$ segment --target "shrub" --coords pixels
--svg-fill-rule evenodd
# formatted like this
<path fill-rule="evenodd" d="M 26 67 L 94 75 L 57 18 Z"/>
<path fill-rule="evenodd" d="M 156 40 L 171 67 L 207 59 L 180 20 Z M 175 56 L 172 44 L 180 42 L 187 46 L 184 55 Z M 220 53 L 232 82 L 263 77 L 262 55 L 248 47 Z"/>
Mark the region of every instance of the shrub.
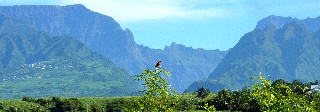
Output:
<path fill-rule="evenodd" d="M 160 76 L 161 73 L 166 74 L 164 75 L 171 76 L 170 72 L 164 69 L 159 69 L 156 71 L 152 71 L 148 69 L 145 70 L 139 75 L 134 76 L 136 80 L 141 81 L 143 82 L 144 90 L 140 92 L 144 95 L 144 96 L 139 99 L 138 102 L 139 107 L 134 109 L 138 110 L 143 111 L 172 111 L 176 109 L 178 104 L 178 101 L 177 92 L 171 88 L 167 80 L 166 80 Z"/>
<path fill-rule="evenodd" d="M 262 83 L 253 86 L 253 91 L 250 95 L 250 96 L 254 102 L 255 101 L 258 105 L 261 111 L 311 111 L 313 110 L 311 106 L 308 103 L 305 97 L 296 93 L 288 86 L 284 84 L 280 83 L 276 84 L 273 87 L 270 81 L 265 79 L 261 76 L 260 75 L 259 79 Z"/>

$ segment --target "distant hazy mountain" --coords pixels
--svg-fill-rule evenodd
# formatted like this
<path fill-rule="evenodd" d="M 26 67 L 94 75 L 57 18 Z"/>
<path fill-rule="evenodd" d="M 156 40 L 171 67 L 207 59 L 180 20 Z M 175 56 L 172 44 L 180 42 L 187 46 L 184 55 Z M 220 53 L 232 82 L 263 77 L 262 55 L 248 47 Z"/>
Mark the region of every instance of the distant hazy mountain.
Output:
<path fill-rule="evenodd" d="M 0 99 L 22 98 L 23 96 L 36 97 L 61 96 L 69 97 L 90 96 L 112 96 L 137 95 L 140 88 L 125 70 L 119 68 L 113 63 L 105 57 L 98 53 L 91 50 L 82 43 L 75 39 L 69 36 L 53 36 L 42 31 L 37 31 L 32 23 L 15 17 L 5 15 L 0 13 Z"/>
<path fill-rule="evenodd" d="M 196 49 L 175 43 L 162 49 L 152 49 L 145 46 L 139 45 L 134 41 L 134 37 L 132 33 L 129 29 L 123 30 L 117 22 L 110 17 L 89 10 L 82 5 L 56 6 L 51 5 L 47 6 L 4 6 L 0 7 L 0 13 L 2 13 L 23 19 L 29 22 L 33 23 L 34 27 L 41 31 L 44 31 L 56 36 L 66 34 L 71 36 L 86 44 L 90 48 L 101 53 L 109 58 L 120 67 L 124 67 L 130 74 L 135 75 L 141 73 L 145 68 L 153 69 L 155 64 L 158 60 L 162 60 L 163 63 L 162 67 L 167 69 L 172 72 L 172 76 L 167 78 L 171 84 L 173 88 L 181 92 L 182 92 L 194 81 L 206 78 L 215 68 L 227 52 L 226 51 L 212 50 Z"/>
<path fill-rule="evenodd" d="M 209 78 L 195 82 L 188 88 L 188 91 L 194 91 L 199 87 L 203 86 L 213 91 L 217 91 L 224 88 L 232 90 L 240 89 L 246 85 L 252 85 L 253 81 L 249 79 L 253 76 L 259 76 L 259 72 L 266 76 L 268 75 L 272 79 L 279 79 L 292 80 L 296 79 L 309 82 L 320 79 L 320 35 L 319 24 L 320 18 L 310 18 L 302 20 L 295 19 L 288 17 L 270 16 L 259 21 L 255 30 L 244 35 L 240 40 L 227 54 L 212 74 L 210 74 Z"/>

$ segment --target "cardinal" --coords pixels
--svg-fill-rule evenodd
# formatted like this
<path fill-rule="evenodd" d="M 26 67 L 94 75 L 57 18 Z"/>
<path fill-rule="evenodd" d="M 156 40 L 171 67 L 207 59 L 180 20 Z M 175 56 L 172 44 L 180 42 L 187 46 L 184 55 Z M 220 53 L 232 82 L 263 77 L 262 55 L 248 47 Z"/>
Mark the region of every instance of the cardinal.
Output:
<path fill-rule="evenodd" d="M 161 61 L 158 61 L 155 65 L 156 68 L 161 68 L 161 67 L 160 64 L 161 66 Z"/>

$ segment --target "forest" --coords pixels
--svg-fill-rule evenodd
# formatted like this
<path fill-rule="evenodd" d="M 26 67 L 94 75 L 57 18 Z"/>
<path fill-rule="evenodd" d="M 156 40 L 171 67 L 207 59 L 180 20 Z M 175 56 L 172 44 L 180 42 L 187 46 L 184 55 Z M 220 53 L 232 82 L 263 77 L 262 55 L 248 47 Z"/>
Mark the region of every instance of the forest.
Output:
<path fill-rule="evenodd" d="M 171 88 L 169 82 L 162 77 L 166 75 L 170 76 L 170 72 L 164 69 L 152 70 L 146 69 L 140 74 L 133 77 L 137 80 L 142 82 L 145 89 L 141 91 L 142 96 L 109 97 L 85 97 L 67 98 L 63 97 L 33 98 L 26 96 L 20 99 L 12 100 L 0 100 L 0 111 L 17 112 L 34 111 L 32 112 L 51 111 L 57 112 L 64 111 L 76 111 L 97 112 L 132 111 L 209 111 L 286 111 L 319 111 L 320 98 L 320 94 L 311 91 L 310 86 L 319 84 L 317 79 L 315 82 L 303 83 L 298 80 L 293 80 L 291 83 L 282 79 L 278 79 L 273 81 L 269 80 L 261 74 L 254 77 L 250 80 L 256 80 L 257 83 L 243 88 L 242 90 L 238 90 L 232 91 L 224 89 L 216 93 L 211 93 L 210 90 L 203 87 L 198 89 L 198 91 L 191 93 L 179 94 Z"/>

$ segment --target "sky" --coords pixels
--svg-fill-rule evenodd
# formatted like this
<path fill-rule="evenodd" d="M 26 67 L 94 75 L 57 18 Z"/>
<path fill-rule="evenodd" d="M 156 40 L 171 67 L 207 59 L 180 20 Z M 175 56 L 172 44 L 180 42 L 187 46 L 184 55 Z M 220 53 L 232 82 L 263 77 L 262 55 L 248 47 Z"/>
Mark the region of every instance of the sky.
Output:
<path fill-rule="evenodd" d="M 111 17 L 120 24 L 122 29 L 131 29 L 137 43 L 151 48 L 162 49 L 166 46 L 170 46 L 172 42 L 183 44 L 188 47 L 197 48 L 203 48 L 209 50 L 213 50 L 217 49 L 222 50 L 226 50 L 233 47 L 243 35 L 253 30 L 259 20 L 271 15 L 304 19 L 308 17 L 314 18 L 320 16 L 320 0 L 0 0 L 0 6 L 23 5 L 60 5 L 62 6 L 76 4 L 81 4 L 91 10 Z"/>

